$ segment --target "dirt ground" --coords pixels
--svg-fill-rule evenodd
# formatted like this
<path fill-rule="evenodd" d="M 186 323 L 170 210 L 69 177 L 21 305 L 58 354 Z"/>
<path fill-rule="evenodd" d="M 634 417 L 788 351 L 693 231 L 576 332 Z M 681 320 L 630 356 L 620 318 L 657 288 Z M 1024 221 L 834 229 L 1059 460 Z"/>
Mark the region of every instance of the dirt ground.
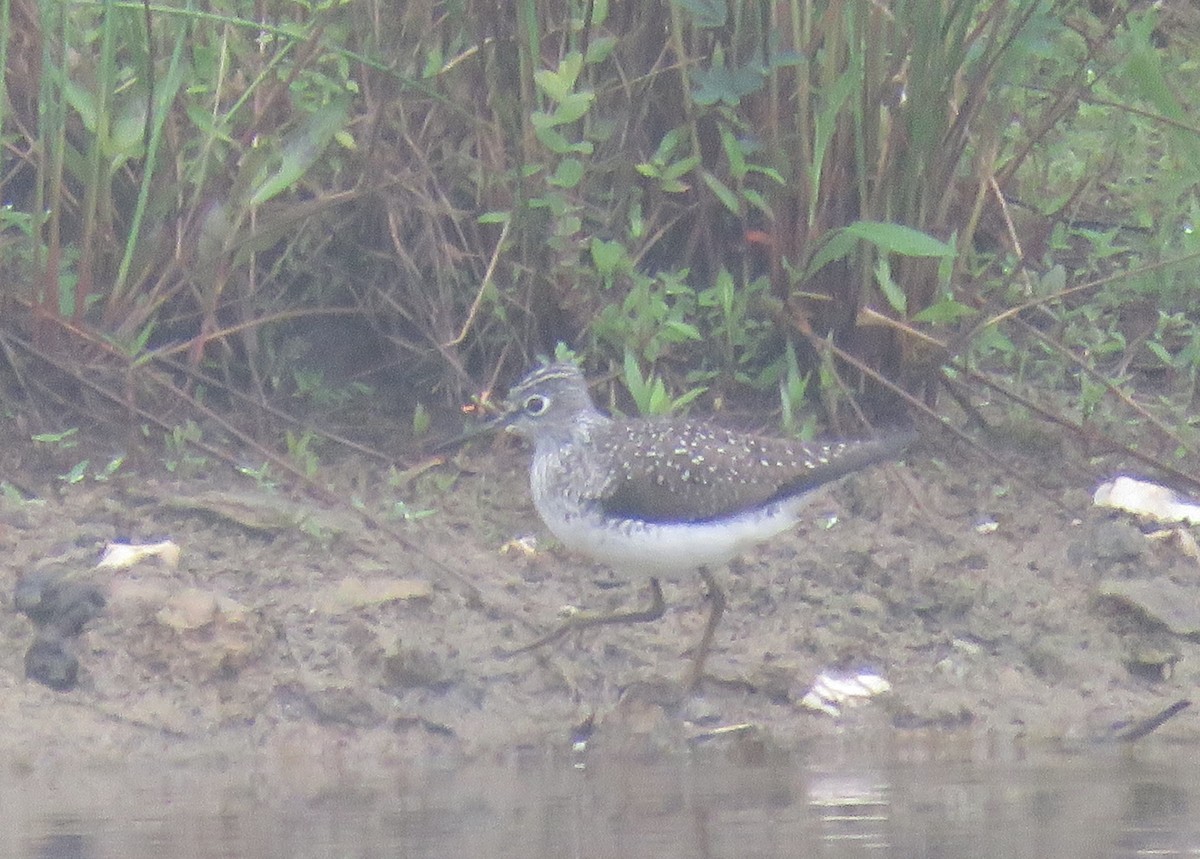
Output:
<path fill-rule="evenodd" d="M 8 760 L 33 768 L 66 758 L 87 761 L 136 757 L 225 761 L 259 758 L 297 779 L 321 780 L 325 773 L 573 746 L 646 753 L 726 746 L 743 754 L 834 740 L 868 743 L 958 737 L 983 749 L 1041 743 L 1076 745 L 1113 740 L 1127 720 L 1144 719 L 1194 694 L 1200 676 L 1199 567 L 1174 538 L 1151 539 L 1128 517 L 1092 508 L 1093 481 L 1112 464 L 1081 466 L 1069 450 L 1005 453 L 1018 465 L 1015 475 L 932 433 L 902 463 L 854 476 L 814 498 L 807 521 L 719 574 L 730 596 L 701 693 L 679 704 L 674 690 L 708 609 L 698 576 L 664 583 L 669 609 L 658 623 L 585 631 L 533 653 L 505 655 L 556 625 L 562 607 L 611 608 L 644 602 L 644 587 L 555 547 L 535 515 L 526 488 L 527 453 L 514 442 L 475 443 L 454 459 L 394 489 L 378 465 L 344 457 L 320 473 L 349 500 L 341 510 L 256 482 L 219 464 L 196 461 L 165 470 L 161 452 L 133 457 L 106 480 L 95 479 L 110 447 L 35 445 L 10 424 L 0 462 L 9 490 L 0 504 L 0 688 L 0 747 Z M 26 678 L 26 656 L 38 630 L 13 602 L 18 580 L 31 574 L 97 586 L 107 605 L 61 648 L 79 663 L 78 683 L 62 692 Z M 888 680 L 892 690 L 834 716 L 804 708 L 801 700 L 819 673 L 870 670 Z M 106 543 L 167 541 L 181 548 L 177 566 L 152 558 L 125 569 L 95 569 Z M 1192 707 L 1156 730 L 1153 741 L 1200 738 L 1200 707 Z M 369 511 L 394 511 L 383 528 L 355 515 L 351 500 Z M 76 484 L 60 479 L 85 457 L 94 463 Z M 1120 596 L 1131 582 L 1150 596 Z"/>

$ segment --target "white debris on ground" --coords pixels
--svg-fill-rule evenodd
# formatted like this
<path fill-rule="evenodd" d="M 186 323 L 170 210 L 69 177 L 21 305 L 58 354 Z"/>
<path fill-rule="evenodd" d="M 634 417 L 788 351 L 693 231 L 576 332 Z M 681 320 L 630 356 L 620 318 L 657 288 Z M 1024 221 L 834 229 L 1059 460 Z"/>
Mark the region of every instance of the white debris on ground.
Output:
<path fill-rule="evenodd" d="M 147 544 L 111 543 L 107 545 L 100 560 L 96 565 L 97 569 L 125 569 L 149 558 L 158 558 L 169 568 L 177 567 L 180 559 L 181 549 L 174 541 L 165 540 L 157 543 Z"/>
<path fill-rule="evenodd" d="M 1094 505 L 1117 509 L 1154 519 L 1161 522 L 1185 522 L 1193 525 L 1200 524 L 1200 503 L 1162 485 L 1126 476 L 1121 476 L 1098 485 L 1093 497 Z"/>
<path fill-rule="evenodd" d="M 826 671 L 818 675 L 809 691 L 802 698 L 799 706 L 835 717 L 840 715 L 843 707 L 858 705 L 876 696 L 889 692 L 892 688 L 890 683 L 879 674 L 869 671 L 848 674 L 834 674 Z"/>

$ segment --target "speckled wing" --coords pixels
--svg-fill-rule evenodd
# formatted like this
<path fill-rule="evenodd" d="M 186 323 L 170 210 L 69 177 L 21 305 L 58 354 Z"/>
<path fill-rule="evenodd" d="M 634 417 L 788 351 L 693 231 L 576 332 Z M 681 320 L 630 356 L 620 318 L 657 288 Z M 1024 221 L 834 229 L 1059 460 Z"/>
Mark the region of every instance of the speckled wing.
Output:
<path fill-rule="evenodd" d="M 700 522 L 730 516 L 803 493 L 869 465 L 896 456 L 914 440 L 915 433 L 896 434 L 882 439 L 824 444 L 808 444 L 745 434 L 693 422 L 636 421 L 598 426 L 591 439 L 600 454 L 596 460 L 621 464 L 601 481 L 589 481 L 596 491 L 588 493 L 605 515 L 651 522 Z"/>

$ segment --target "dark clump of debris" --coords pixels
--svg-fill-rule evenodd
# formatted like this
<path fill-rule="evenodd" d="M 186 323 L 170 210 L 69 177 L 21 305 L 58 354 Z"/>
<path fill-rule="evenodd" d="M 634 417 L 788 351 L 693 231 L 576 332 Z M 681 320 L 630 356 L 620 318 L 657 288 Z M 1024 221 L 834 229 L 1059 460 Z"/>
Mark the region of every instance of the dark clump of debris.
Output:
<path fill-rule="evenodd" d="M 25 574 L 19 578 L 14 591 L 14 607 L 31 620 L 37 628 L 33 642 L 25 654 L 25 676 L 58 691 L 69 691 L 78 684 L 79 662 L 69 645 L 69 640 L 79 635 L 87 623 L 103 611 L 106 601 L 102 590 L 93 583 L 72 578 L 68 573 L 43 570 Z"/>

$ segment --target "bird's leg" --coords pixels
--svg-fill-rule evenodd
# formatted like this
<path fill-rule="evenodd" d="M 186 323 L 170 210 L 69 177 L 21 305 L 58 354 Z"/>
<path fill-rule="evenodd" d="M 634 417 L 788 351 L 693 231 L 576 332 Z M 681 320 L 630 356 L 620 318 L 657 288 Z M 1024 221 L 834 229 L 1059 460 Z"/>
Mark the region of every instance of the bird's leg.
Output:
<path fill-rule="evenodd" d="M 658 578 L 650 578 L 650 584 L 652 601 L 648 607 L 629 611 L 609 613 L 580 612 L 569 617 L 555 630 L 527 645 L 505 652 L 506 657 L 530 651 L 559 640 L 571 631 L 604 625 L 648 622 L 660 619 L 665 612 L 666 605 Z"/>
<path fill-rule="evenodd" d="M 705 567 L 699 567 L 699 573 L 704 582 L 711 605 L 710 612 L 700 640 L 693 657 L 693 662 L 686 679 L 684 688 L 686 693 L 690 694 L 700 686 L 703 676 L 703 668 L 710 649 L 715 630 L 726 606 L 726 596 L 710 571 Z"/>

